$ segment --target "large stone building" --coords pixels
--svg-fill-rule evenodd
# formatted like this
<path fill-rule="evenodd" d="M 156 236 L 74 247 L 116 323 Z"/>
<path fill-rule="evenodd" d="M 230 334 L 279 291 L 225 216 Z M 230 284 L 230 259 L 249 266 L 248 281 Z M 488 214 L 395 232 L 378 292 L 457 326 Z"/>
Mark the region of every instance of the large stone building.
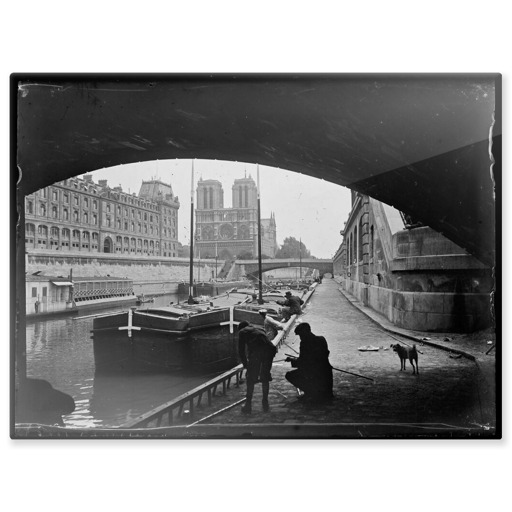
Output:
<path fill-rule="evenodd" d="M 196 249 L 201 258 L 216 257 L 227 260 L 237 257 L 245 256 L 258 257 L 258 220 L 257 185 L 250 176 L 235 180 L 232 189 L 232 208 L 224 208 L 224 193 L 221 182 L 214 180 L 199 180 L 197 188 L 196 221 Z M 273 258 L 277 250 L 276 224 L 273 212 L 270 218 L 261 219 L 261 243 L 262 255 Z"/>
<path fill-rule="evenodd" d="M 453 332 L 469 332 L 488 327 L 492 321 L 492 295 L 493 285 L 492 270 L 470 255 L 463 249 L 429 227 L 416 222 L 391 207 L 364 195 L 352 191 L 352 208 L 342 233 L 343 240 L 334 258 L 334 274 L 340 276 L 343 288 L 368 306 L 384 315 L 393 323 L 404 328 L 422 331 Z"/>
<path fill-rule="evenodd" d="M 91 174 L 82 177 L 71 178 L 44 188 L 26 197 L 25 204 L 26 223 L 25 230 L 25 240 L 27 253 L 33 250 L 90 253 L 111 253 L 130 256 L 178 257 L 178 212 L 180 205 L 178 198 L 174 196 L 171 185 L 158 180 L 143 181 L 138 195 L 124 192 L 121 187 L 110 188 L 105 180 L 94 183 Z"/>

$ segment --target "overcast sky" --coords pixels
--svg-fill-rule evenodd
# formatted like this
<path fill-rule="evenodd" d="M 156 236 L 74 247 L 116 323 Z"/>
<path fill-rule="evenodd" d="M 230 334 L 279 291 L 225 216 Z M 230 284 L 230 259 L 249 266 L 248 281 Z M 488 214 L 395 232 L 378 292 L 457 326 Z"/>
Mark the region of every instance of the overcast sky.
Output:
<path fill-rule="evenodd" d="M 261 218 L 269 218 L 271 211 L 275 213 L 278 244 L 282 244 L 285 237 L 291 236 L 303 242 L 311 254 L 319 258 L 331 258 L 341 243 L 342 238 L 339 232 L 347 218 L 350 210 L 350 190 L 322 180 L 293 172 L 264 166 L 260 166 L 261 206 Z M 124 191 L 138 194 L 142 180 L 148 180 L 154 177 L 171 184 L 174 193 L 180 200 L 178 240 L 184 244 L 189 244 L 191 172 L 192 160 L 163 160 L 118 166 L 99 170 L 92 173 L 95 183 L 100 179 L 107 179 L 110 187 L 121 185 Z M 257 183 L 257 168 L 255 164 L 249 164 L 221 161 L 195 160 L 195 191 L 199 178 L 220 180 L 224 190 L 224 207 L 232 207 L 232 186 L 235 179 L 244 177 L 246 171 Z"/>

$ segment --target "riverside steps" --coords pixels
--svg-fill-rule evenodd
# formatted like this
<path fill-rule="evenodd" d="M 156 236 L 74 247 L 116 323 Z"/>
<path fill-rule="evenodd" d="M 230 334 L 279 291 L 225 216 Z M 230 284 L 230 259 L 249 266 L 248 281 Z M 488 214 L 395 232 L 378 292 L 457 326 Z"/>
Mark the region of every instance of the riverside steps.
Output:
<path fill-rule="evenodd" d="M 293 332 L 295 326 L 289 325 L 287 334 L 278 343 L 279 348 L 272 371 L 273 380 L 270 385 L 270 411 L 264 412 L 261 406 L 261 385 L 255 385 L 252 415 L 243 415 L 240 410 L 246 393 L 241 366 L 233 370 L 232 381 L 222 384 L 222 390 L 193 408 L 182 404 L 179 417 L 171 424 L 162 416 L 157 424 L 132 422 L 127 428 L 140 428 L 151 436 L 196 438 L 207 437 L 301 438 L 412 437 L 466 438 L 470 437 L 491 438 L 496 437 L 494 392 L 490 375 L 483 375 L 474 352 L 482 356 L 482 340 L 475 339 L 454 350 L 458 336 L 451 334 L 448 342 L 436 341 L 434 335 L 395 329 L 376 314 L 370 318 L 355 300 L 344 294 L 335 279 L 324 279 L 311 296 L 303 313 L 295 322 L 309 322 L 314 333 L 326 337 L 330 351 L 330 362 L 333 367 L 370 378 L 368 379 L 333 370 L 335 400 L 328 404 L 316 405 L 303 404 L 298 398 L 297 391 L 284 377 L 292 366 L 283 359 L 299 350 L 300 340 Z M 405 371 L 400 371 L 399 357 L 390 348 L 391 343 L 416 344 L 419 351 L 419 375 L 413 375 L 409 361 Z M 378 351 L 359 351 L 364 346 L 380 347 Z M 491 366 L 494 359 L 491 351 L 487 368 Z"/>

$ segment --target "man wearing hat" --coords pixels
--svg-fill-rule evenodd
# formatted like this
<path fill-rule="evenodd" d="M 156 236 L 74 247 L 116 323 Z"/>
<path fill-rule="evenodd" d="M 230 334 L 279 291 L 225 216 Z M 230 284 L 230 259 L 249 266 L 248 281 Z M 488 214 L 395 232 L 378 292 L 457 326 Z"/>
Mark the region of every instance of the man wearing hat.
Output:
<path fill-rule="evenodd" d="M 242 409 L 242 413 L 249 414 L 252 412 L 252 401 L 255 383 L 261 382 L 262 386 L 262 407 L 265 412 L 269 410 L 268 396 L 269 394 L 269 383 L 272 379 L 271 373 L 272 363 L 277 350 L 273 344 L 267 337 L 263 329 L 254 326 L 243 320 L 238 326 L 239 333 L 238 352 L 243 365 L 247 370 L 246 376 L 247 382 L 246 402 Z"/>
<path fill-rule="evenodd" d="M 293 332 L 300 337 L 300 352 L 299 357 L 289 357 L 285 360 L 292 363 L 292 367 L 297 369 L 286 373 L 285 378 L 293 385 L 304 392 L 304 400 L 311 402 L 321 402 L 333 399 L 333 384 L 332 367 L 328 359 L 329 353 L 328 346 L 325 338 L 321 336 L 317 336 L 311 332 L 310 324 L 306 323 L 300 323 Z"/>
<path fill-rule="evenodd" d="M 282 321 L 286 322 L 295 314 L 300 315 L 302 311 L 301 307 L 304 301 L 298 297 L 293 295 L 289 290 L 285 294 L 285 301 L 277 301 L 277 304 L 284 306 L 282 309 L 283 318 Z"/>
<path fill-rule="evenodd" d="M 260 309 L 259 314 L 263 317 L 264 321 L 263 326 L 268 339 L 272 341 L 277 335 L 279 330 L 283 330 L 283 325 L 279 322 L 273 318 L 268 315 L 266 309 Z"/>

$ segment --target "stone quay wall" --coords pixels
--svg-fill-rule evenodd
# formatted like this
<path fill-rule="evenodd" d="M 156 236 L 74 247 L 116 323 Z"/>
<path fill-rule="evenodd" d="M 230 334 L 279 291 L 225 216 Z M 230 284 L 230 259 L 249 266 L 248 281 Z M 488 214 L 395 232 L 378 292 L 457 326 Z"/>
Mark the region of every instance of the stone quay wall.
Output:
<path fill-rule="evenodd" d="M 134 280 L 134 293 L 156 294 L 177 293 L 178 283 L 189 281 L 190 273 L 189 258 L 160 259 L 156 257 L 134 258 L 112 254 L 91 255 L 75 254 L 57 255 L 53 252 L 45 252 L 41 251 L 36 253 L 28 253 L 26 259 L 26 271 L 28 275 L 39 271 L 43 275 L 68 277 L 72 270 L 73 277 L 95 277 L 102 276 L 123 277 Z M 215 269 L 215 263 L 208 261 L 200 264 L 201 269 L 195 269 L 195 279 L 208 281 Z M 224 262 L 220 259 L 217 263 L 219 270 Z"/>

